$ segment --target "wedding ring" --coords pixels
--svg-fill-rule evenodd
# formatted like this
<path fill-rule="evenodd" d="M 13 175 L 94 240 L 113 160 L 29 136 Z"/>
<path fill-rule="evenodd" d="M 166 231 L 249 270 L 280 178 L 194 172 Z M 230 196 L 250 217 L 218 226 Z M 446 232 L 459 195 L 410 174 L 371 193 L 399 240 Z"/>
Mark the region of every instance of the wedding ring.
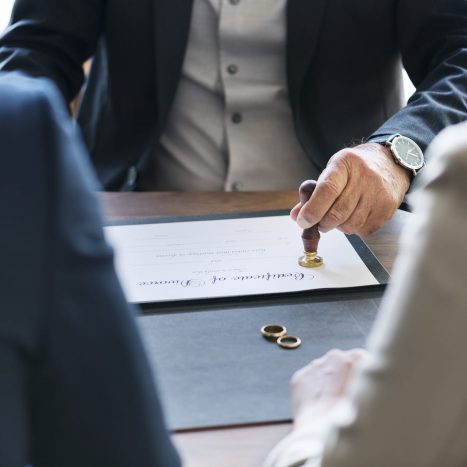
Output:
<path fill-rule="evenodd" d="M 283 335 L 277 339 L 277 344 L 281 347 L 287 349 L 294 349 L 300 346 L 301 344 L 301 339 L 295 336 Z"/>
<path fill-rule="evenodd" d="M 261 334 L 267 339 L 277 339 L 281 337 L 281 336 L 285 336 L 287 331 L 285 327 L 286 326 L 275 324 L 270 324 L 263 326 L 261 329 Z"/>

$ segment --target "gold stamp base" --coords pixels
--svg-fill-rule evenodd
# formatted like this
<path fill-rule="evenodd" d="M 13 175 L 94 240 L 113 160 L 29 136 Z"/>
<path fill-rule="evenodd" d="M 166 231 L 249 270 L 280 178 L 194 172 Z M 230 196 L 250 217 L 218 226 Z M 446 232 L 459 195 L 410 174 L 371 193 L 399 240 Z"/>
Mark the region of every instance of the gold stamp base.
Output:
<path fill-rule="evenodd" d="M 319 267 L 323 265 L 323 261 L 322 257 L 318 256 L 316 252 L 304 252 L 303 256 L 299 258 L 298 262 L 300 266 L 307 268 L 314 268 Z"/>

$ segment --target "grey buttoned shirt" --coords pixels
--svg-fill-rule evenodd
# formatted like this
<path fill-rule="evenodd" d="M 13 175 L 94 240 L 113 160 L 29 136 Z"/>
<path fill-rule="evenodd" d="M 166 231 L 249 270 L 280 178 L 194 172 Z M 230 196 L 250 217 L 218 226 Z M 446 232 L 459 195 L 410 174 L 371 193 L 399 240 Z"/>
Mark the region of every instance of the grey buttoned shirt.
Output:
<path fill-rule="evenodd" d="M 194 0 L 189 40 L 180 82 L 168 122 L 150 166 L 142 175 L 139 186 L 144 189 L 193 191 L 238 190 L 268 190 L 295 189 L 304 179 L 317 177 L 317 170 L 306 157 L 295 136 L 286 81 L 286 0 Z"/>

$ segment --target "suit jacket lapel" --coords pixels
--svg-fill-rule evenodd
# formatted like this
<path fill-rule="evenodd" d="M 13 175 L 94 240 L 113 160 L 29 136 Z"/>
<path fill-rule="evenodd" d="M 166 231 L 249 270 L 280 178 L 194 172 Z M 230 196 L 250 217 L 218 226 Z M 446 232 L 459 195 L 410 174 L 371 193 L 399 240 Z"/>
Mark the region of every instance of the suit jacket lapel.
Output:
<path fill-rule="evenodd" d="M 298 109 L 300 93 L 306 73 L 309 68 L 318 40 L 321 25 L 328 0 L 288 0 L 287 9 L 287 75 L 288 81 L 290 102 L 295 115 Z"/>
<path fill-rule="evenodd" d="M 156 81 L 157 96 L 158 118 L 159 125 L 164 125 L 178 85 L 181 70 L 189 32 L 193 0 L 154 0 L 155 4 L 155 35 Z"/>

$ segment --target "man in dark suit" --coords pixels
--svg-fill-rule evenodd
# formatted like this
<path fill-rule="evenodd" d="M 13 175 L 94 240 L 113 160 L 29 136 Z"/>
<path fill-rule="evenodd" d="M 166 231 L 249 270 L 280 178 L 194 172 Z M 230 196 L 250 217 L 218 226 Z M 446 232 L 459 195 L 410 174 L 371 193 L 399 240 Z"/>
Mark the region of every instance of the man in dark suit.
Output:
<path fill-rule="evenodd" d="M 180 463 L 165 428 L 151 373 L 137 331 L 132 311 L 128 308 L 114 271 L 112 251 L 104 239 L 96 196 L 90 192 L 96 185 L 87 157 L 76 138 L 76 131 L 56 90 L 45 80 L 35 80 L 14 74 L 0 74 L 0 136 L 3 167 L 1 172 L 0 269 L 0 466 L 93 467 L 178 467 Z"/>
<path fill-rule="evenodd" d="M 423 151 L 440 129 L 467 118 L 467 2 L 463 0 L 283 0 L 249 2 L 245 0 L 141 0 L 134 4 L 125 0 L 16 0 L 10 28 L 0 41 L 0 68 L 52 78 L 68 102 L 76 96 L 83 83 L 82 63 L 95 56 L 78 117 L 100 181 L 109 190 L 156 189 L 278 189 L 295 187 L 297 180 L 320 175 L 314 196 L 300 213 L 298 206 L 292 214 L 303 228 L 318 222 L 323 231 L 337 227 L 345 232 L 368 233 L 380 227 L 401 203 L 413 177 L 423 164 Z M 402 110 L 401 67 L 403 63 L 418 90 Z M 346 147 L 362 140 L 366 143 L 352 148 Z"/>

